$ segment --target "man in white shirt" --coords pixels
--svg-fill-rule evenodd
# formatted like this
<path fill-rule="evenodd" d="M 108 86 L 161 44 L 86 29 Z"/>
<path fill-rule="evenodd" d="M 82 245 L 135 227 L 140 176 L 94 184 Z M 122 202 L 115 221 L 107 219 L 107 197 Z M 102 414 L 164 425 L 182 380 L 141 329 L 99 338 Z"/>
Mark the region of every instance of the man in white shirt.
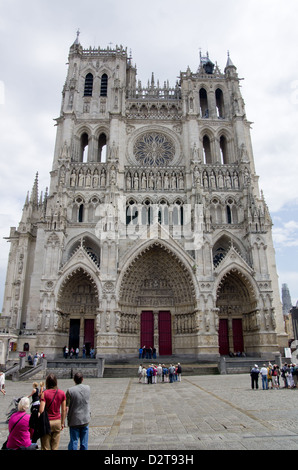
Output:
<path fill-rule="evenodd" d="M 262 379 L 262 386 L 263 390 L 268 389 L 268 370 L 265 364 L 264 363 L 260 371 Z"/>

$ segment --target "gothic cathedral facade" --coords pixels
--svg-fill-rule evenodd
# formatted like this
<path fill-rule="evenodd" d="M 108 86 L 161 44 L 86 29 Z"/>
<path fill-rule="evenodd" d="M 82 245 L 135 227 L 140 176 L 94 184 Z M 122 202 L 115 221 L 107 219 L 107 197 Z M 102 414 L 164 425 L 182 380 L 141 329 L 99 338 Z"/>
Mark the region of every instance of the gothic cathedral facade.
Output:
<path fill-rule="evenodd" d="M 180 72 L 179 82 L 172 88 L 166 81 L 161 87 L 153 75 L 145 88 L 137 79 L 136 68 L 123 46 L 113 48 L 83 49 L 77 37 L 69 52 L 68 72 L 63 89 L 60 116 L 56 119 L 57 133 L 49 190 L 39 196 L 38 176 L 25 202 L 19 227 L 11 227 L 9 239 L 11 243 L 1 321 L 1 341 L 8 334 L 19 350 L 42 351 L 51 359 L 61 355 L 64 346 L 94 349 L 97 355 L 106 357 L 135 356 L 141 346 L 156 348 L 158 355 L 192 355 L 199 359 L 214 358 L 234 352 L 263 356 L 287 346 L 272 240 L 272 222 L 263 196 L 259 191 L 250 136 L 250 123 L 246 118 L 244 102 L 240 92 L 238 73 L 229 56 L 223 72 L 207 57 L 200 56 L 197 71 Z"/>

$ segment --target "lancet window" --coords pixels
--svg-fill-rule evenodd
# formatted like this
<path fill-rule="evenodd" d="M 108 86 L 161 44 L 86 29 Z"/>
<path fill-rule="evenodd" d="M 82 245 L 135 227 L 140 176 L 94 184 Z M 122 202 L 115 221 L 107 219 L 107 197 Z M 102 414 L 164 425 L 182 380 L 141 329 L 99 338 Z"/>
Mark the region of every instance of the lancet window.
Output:
<path fill-rule="evenodd" d="M 85 96 L 92 96 L 93 86 L 93 77 L 92 73 L 88 73 L 85 78 L 84 95 Z"/>

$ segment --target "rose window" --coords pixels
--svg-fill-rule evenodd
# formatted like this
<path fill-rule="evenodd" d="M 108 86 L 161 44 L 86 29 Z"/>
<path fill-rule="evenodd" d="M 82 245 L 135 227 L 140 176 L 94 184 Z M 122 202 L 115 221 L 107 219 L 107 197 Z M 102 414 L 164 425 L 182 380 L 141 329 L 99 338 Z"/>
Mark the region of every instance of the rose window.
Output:
<path fill-rule="evenodd" d="M 134 146 L 134 154 L 136 161 L 144 166 L 166 166 L 173 160 L 175 153 L 175 147 L 173 142 L 166 135 L 159 133 L 146 133 L 139 138 L 136 142 Z"/>

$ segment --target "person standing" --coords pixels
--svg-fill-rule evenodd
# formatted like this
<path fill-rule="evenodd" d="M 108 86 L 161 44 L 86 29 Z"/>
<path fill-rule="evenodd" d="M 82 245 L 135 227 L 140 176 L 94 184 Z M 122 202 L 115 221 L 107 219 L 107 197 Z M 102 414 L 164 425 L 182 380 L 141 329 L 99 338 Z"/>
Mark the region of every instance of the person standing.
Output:
<path fill-rule="evenodd" d="M 251 371 L 250 376 L 251 374 L 251 388 L 254 389 L 254 385 L 258 390 L 258 380 L 260 371 L 259 370 L 258 366 L 255 364 Z"/>
<path fill-rule="evenodd" d="M 46 390 L 41 394 L 39 413 L 41 414 L 44 410 L 46 408 L 48 415 L 51 429 L 51 433 L 41 437 L 41 450 L 58 450 L 60 441 L 60 434 L 64 427 L 66 412 L 66 396 L 64 392 L 58 388 L 56 376 L 52 373 L 46 377 Z"/>
<path fill-rule="evenodd" d="M 34 430 L 34 432 L 32 438 L 32 443 L 36 443 L 39 437 L 38 432 L 38 415 L 40 404 L 40 393 L 37 382 L 34 382 L 32 391 L 28 398 L 32 397 L 31 410 L 31 415 L 29 425 L 30 423 L 30 428 Z"/>
<path fill-rule="evenodd" d="M 171 363 L 170 366 L 168 370 L 169 371 L 169 375 L 170 383 L 173 383 L 175 370 L 174 366 Z"/>
<path fill-rule="evenodd" d="M 90 417 L 90 407 L 89 403 L 90 397 L 90 386 L 83 384 L 83 376 L 81 372 L 77 372 L 74 376 L 75 385 L 66 391 L 66 407 L 70 438 L 68 446 L 68 450 L 77 450 L 79 441 L 80 441 L 80 450 L 88 450 L 89 425 Z"/>
<path fill-rule="evenodd" d="M 141 363 L 138 369 L 139 384 L 140 382 L 141 384 L 142 376 L 143 367 Z"/>
<path fill-rule="evenodd" d="M 268 389 L 268 380 L 267 375 L 268 371 L 266 366 L 264 363 L 260 371 L 261 376 L 262 380 L 262 386 L 263 390 Z"/>
<path fill-rule="evenodd" d="M 0 375 L 0 392 L 4 395 L 6 394 L 5 387 L 5 375 L 1 370 Z"/>
<path fill-rule="evenodd" d="M 181 381 L 181 377 L 182 371 L 181 365 L 182 364 L 178 363 L 177 368 L 177 375 L 178 381 L 182 382 Z"/>
<path fill-rule="evenodd" d="M 153 370 L 151 366 L 150 365 L 147 369 L 147 378 L 148 382 L 146 383 L 151 384 L 152 384 L 152 382 Z"/>

